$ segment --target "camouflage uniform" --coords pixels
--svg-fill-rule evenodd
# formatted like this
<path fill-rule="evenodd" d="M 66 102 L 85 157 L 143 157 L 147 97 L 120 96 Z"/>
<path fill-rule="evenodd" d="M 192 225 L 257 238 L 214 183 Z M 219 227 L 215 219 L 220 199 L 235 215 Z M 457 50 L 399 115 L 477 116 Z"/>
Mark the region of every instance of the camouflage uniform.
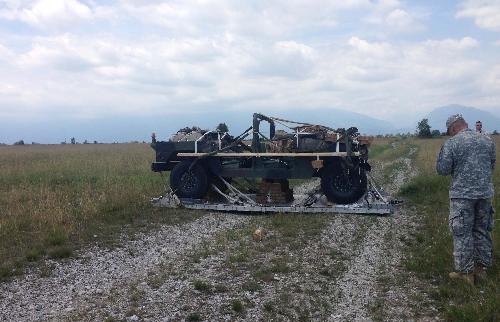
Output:
<path fill-rule="evenodd" d="M 446 141 L 442 147 L 438 157 L 436 167 L 438 174 L 443 175 L 451 175 L 452 179 L 449 193 L 450 199 L 450 206 L 449 225 L 453 236 L 455 268 L 456 272 L 469 273 L 473 271 L 475 263 L 490 267 L 492 258 L 492 246 L 491 233 L 493 222 L 493 210 L 491 202 L 493 195 L 492 173 L 494 168 L 496 155 L 495 144 L 489 137 L 468 129 L 464 129 Z"/>

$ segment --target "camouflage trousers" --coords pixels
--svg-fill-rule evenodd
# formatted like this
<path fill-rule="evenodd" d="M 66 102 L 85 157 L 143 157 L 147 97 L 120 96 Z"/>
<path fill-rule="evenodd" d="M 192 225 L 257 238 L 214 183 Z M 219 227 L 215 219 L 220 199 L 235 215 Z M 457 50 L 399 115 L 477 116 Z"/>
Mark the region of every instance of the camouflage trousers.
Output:
<path fill-rule="evenodd" d="M 454 247 L 453 251 L 455 271 L 459 272 L 468 273 L 472 272 L 475 264 L 480 264 L 484 266 L 490 266 L 492 259 L 492 242 L 491 233 L 493 225 L 493 211 L 491 199 L 450 199 L 450 207 L 449 224 L 453 237 L 453 243 Z"/>

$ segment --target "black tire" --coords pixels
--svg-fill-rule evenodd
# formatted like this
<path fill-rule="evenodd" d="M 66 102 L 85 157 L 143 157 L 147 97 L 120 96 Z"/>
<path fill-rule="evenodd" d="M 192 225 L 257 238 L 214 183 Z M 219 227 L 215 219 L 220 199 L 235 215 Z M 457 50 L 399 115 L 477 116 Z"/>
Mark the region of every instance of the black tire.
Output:
<path fill-rule="evenodd" d="M 179 163 L 172 169 L 170 176 L 170 186 L 177 196 L 181 198 L 188 198 L 199 199 L 205 197 L 208 191 L 209 183 L 208 175 L 206 170 L 201 164 L 197 163 L 190 169 L 192 162 L 187 160 Z"/>
<path fill-rule="evenodd" d="M 367 178 L 365 170 L 360 168 L 352 169 L 343 168 L 340 163 L 335 163 L 324 168 L 321 174 L 321 186 L 323 192 L 329 201 L 338 204 L 350 204 L 357 201 L 366 193 L 367 187 Z"/>

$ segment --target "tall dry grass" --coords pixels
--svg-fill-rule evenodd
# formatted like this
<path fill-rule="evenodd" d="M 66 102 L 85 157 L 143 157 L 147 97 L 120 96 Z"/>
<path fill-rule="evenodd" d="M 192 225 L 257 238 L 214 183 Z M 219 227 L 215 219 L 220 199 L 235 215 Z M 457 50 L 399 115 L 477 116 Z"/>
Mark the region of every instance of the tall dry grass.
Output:
<path fill-rule="evenodd" d="M 164 178 L 150 170 L 150 164 L 154 157 L 154 151 L 146 144 L 106 144 L 92 145 L 50 145 L 6 146 L 0 147 L 0 261 L 3 265 L 5 274 L 6 267 L 22 260 L 27 255 L 39 252 L 44 256 L 46 247 L 57 246 L 70 241 L 79 241 L 91 232 L 93 227 L 132 220 L 146 210 L 150 210 L 149 199 L 162 193 Z"/>

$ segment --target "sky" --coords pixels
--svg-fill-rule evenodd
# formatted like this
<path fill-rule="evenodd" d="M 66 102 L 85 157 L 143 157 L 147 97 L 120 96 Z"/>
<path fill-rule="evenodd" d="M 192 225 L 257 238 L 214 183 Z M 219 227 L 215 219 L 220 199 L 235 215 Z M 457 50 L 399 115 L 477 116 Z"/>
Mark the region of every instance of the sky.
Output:
<path fill-rule="evenodd" d="M 101 122 L 118 118 L 174 118 L 178 115 L 202 116 L 214 112 L 246 113 L 254 110 L 270 114 L 296 110 L 316 112 L 340 109 L 352 111 L 397 124 L 408 122 L 439 106 L 454 104 L 471 106 L 499 114 L 500 100 L 500 0 L 435 1 L 361 0 L 326 1 L 272 0 L 182 0 L 178 1 L 106 0 L 0 0 L 0 126 L 11 129 L 36 122 Z"/>

